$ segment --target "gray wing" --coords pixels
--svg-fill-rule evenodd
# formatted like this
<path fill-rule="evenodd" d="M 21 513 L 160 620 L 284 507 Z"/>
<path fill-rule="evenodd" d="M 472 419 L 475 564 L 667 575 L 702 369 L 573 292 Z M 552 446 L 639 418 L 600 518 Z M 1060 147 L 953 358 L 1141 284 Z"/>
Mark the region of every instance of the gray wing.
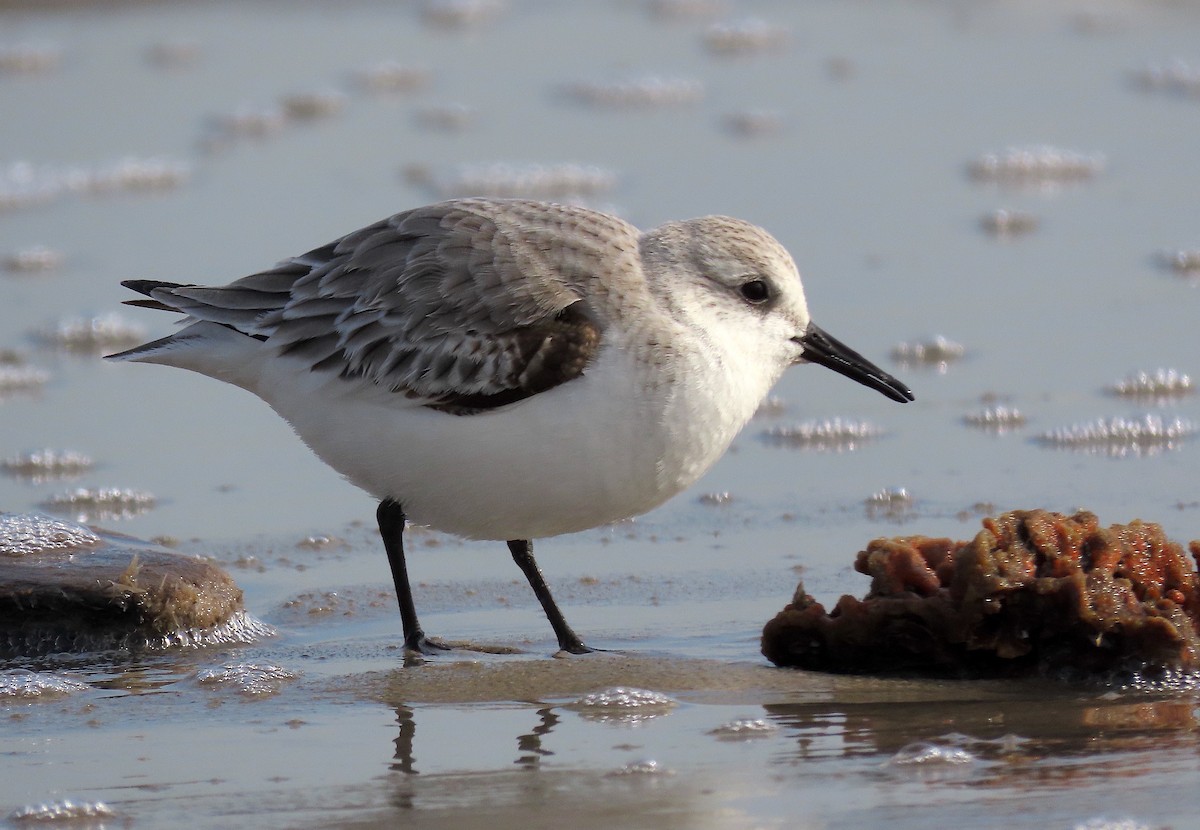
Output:
<path fill-rule="evenodd" d="M 603 326 L 583 296 L 585 277 L 636 252 L 637 230 L 618 219 L 578 208 L 520 201 L 469 199 L 441 203 L 401 213 L 264 271 L 221 287 L 177 286 L 146 282 L 130 285 L 153 299 L 141 303 L 183 311 L 193 318 L 222 323 L 308 363 L 312 369 L 370 382 L 417 399 L 430 406 L 463 413 L 505 405 L 581 376 L 600 346 Z"/>

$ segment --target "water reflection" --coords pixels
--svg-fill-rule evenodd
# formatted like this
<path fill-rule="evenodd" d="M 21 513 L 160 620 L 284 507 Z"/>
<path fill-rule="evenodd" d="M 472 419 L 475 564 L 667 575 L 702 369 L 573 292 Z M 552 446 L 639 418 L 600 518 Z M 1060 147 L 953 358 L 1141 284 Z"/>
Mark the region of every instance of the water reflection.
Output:
<path fill-rule="evenodd" d="M 554 707 L 547 706 L 536 709 L 540 721 L 529 733 L 518 736 L 517 741 L 518 750 L 527 754 L 518 756 L 514 764 L 526 767 L 537 767 L 543 757 L 554 755 L 552 750 L 545 749 L 542 745 L 542 738 L 549 735 L 560 721 L 559 717 L 554 711 Z"/>
<path fill-rule="evenodd" d="M 875 703 L 851 705 L 775 704 L 763 708 L 793 742 L 773 759 L 787 765 L 832 759 L 874 756 L 887 758 L 886 766 L 946 768 L 945 758 L 965 758 L 982 766 L 971 775 L 954 775 L 952 779 L 990 788 L 1032 786 L 1034 782 L 1063 784 L 1081 777 L 1093 782 L 1106 778 L 1128 778 L 1161 771 L 1166 758 L 1182 752 L 1182 758 L 1200 757 L 1198 699 L 1148 698 L 1111 693 L 1082 696 L 1068 687 L 1047 687 L 1034 696 L 982 701 Z"/>
<path fill-rule="evenodd" d="M 416 731 L 416 726 L 413 708 L 406 706 L 395 706 L 396 719 L 399 726 L 398 734 L 394 742 L 395 748 L 394 759 L 389 769 L 408 775 L 417 773 L 414 755 L 414 742 Z"/>

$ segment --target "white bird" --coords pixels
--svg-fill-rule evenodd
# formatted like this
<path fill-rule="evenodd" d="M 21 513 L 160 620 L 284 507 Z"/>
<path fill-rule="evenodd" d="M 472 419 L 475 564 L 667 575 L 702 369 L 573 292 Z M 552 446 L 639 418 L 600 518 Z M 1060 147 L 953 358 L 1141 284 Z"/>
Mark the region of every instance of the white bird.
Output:
<path fill-rule="evenodd" d="M 423 634 L 413 603 L 403 549 L 405 519 L 472 539 L 505 540 L 543 607 L 563 651 L 590 651 L 561 614 L 533 558 L 531 539 L 578 531 L 645 513 L 691 485 L 721 456 L 787 367 L 808 361 L 825 366 L 901 402 L 914 400 L 908 387 L 811 323 L 799 274 L 788 252 L 763 229 L 721 215 L 668 223 L 644 233 L 617 217 L 578 207 L 529 201 L 473 198 L 447 201 L 402 212 L 264 271 L 216 288 L 137 279 L 122 284 L 150 298 L 128 304 L 187 314 L 180 332 L 109 357 L 188 369 L 242 387 L 266 401 L 322 460 L 380 501 L 377 518 L 398 594 L 406 649 L 427 654 L 443 646 Z"/>

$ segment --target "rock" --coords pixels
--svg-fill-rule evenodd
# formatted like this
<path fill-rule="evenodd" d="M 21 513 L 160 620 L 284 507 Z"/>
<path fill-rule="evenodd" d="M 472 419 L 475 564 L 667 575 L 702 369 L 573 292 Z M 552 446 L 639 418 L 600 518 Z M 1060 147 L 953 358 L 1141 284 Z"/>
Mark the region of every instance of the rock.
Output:
<path fill-rule="evenodd" d="M 1162 669 L 1200 670 L 1200 540 L 1190 543 L 1190 555 L 1165 537 L 1160 525 L 1139 521 L 1102 528 L 1095 515 L 1082 511 L 1070 517 L 1043 510 L 1013 511 L 983 521 L 983 529 L 970 543 L 920 536 L 873 540 L 857 557 L 855 568 L 873 579 L 864 599 L 844 595 L 829 614 L 799 584 L 792 602 L 763 628 L 762 653 L 777 665 L 838 672 L 873 673 L 927 673 L 952 676 L 1083 675 Z"/>
<path fill-rule="evenodd" d="M 0 514 L 0 656 L 126 649 L 149 649 L 227 642 L 249 642 L 274 632 L 245 612 L 242 591 L 220 567 L 204 559 L 176 553 L 127 537 L 101 532 L 82 525 L 33 514 Z"/>

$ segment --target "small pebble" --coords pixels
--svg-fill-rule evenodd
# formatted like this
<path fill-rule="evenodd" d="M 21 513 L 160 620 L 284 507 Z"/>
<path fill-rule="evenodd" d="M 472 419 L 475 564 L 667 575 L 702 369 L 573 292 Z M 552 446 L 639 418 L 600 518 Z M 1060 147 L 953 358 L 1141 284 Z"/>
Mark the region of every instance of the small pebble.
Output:
<path fill-rule="evenodd" d="M 782 113 L 776 110 L 747 110 L 733 113 L 724 117 L 723 122 L 727 130 L 734 135 L 746 138 L 755 138 L 779 133 L 783 129 L 784 119 Z"/>
<path fill-rule="evenodd" d="M 998 209 L 980 218 L 980 225 L 987 232 L 998 237 L 1013 237 L 1030 233 L 1038 228 L 1039 220 L 1031 214 L 1018 210 Z"/>
<path fill-rule="evenodd" d="M 347 97 L 340 91 L 327 89 L 293 93 L 286 96 L 281 100 L 281 108 L 287 118 L 299 121 L 308 121 L 326 118 L 336 115 L 346 107 Z"/>
<path fill-rule="evenodd" d="M 1191 249 L 1163 253 L 1159 255 L 1159 261 L 1167 268 L 1182 276 L 1200 276 L 1200 249 Z"/>
<path fill-rule="evenodd" d="M 198 64 L 202 55 L 202 48 L 196 41 L 183 39 L 161 41 L 152 45 L 147 49 L 145 54 L 147 62 L 156 67 L 164 70 L 175 71 L 190 68 Z"/>

